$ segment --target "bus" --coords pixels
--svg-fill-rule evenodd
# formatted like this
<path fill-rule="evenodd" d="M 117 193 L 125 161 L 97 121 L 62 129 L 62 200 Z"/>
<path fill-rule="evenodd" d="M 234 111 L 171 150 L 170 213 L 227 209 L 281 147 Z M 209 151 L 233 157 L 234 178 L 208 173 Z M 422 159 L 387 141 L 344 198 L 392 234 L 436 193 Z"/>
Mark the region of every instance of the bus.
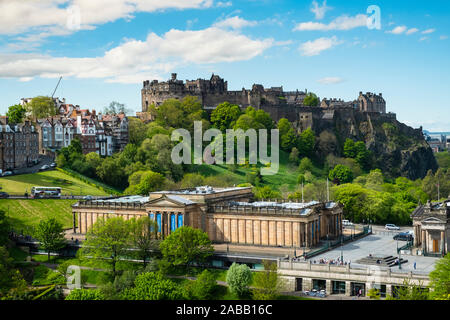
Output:
<path fill-rule="evenodd" d="M 61 198 L 61 188 L 59 187 L 45 187 L 33 186 L 31 189 L 31 198 Z"/>

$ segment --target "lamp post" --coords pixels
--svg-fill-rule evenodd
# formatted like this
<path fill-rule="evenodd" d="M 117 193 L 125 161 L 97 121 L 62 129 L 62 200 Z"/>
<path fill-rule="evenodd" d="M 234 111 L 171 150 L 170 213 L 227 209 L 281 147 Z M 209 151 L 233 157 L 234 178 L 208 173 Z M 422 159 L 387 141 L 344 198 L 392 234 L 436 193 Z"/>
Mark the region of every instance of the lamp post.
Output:
<path fill-rule="evenodd" d="M 399 270 L 403 269 L 401 267 L 401 256 L 398 246 L 398 238 L 397 241 L 397 253 L 400 255 L 398 256 Z"/>
<path fill-rule="evenodd" d="M 343 261 L 343 237 L 341 234 L 341 264 Z"/>

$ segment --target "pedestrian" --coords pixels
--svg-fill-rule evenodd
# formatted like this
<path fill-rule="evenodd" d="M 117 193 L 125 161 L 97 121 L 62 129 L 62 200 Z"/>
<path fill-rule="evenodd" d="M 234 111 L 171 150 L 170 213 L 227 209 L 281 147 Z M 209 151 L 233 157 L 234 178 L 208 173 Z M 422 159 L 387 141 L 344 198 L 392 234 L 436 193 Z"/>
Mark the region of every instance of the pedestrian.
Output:
<path fill-rule="evenodd" d="M 361 297 L 362 295 L 362 289 L 359 289 L 358 297 Z"/>
<path fill-rule="evenodd" d="M 414 262 L 414 270 L 416 270 L 416 262 Z"/>

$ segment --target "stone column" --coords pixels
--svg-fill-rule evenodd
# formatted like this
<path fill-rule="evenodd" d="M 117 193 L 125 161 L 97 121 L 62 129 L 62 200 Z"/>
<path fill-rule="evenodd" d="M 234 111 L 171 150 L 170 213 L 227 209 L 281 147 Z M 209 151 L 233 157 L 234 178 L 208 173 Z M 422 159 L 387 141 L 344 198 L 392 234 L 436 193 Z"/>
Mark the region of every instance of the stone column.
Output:
<path fill-rule="evenodd" d="M 392 296 L 392 285 L 390 284 L 386 284 L 386 298 L 388 295 Z"/>
<path fill-rule="evenodd" d="M 310 278 L 302 278 L 302 286 L 304 291 L 309 291 L 313 289 L 312 286 L 312 279 Z"/>
<path fill-rule="evenodd" d="M 305 245 L 306 247 L 310 247 L 310 229 L 309 231 L 310 227 L 310 223 L 308 222 L 304 224 L 305 228 L 306 239 L 306 243 Z"/>
<path fill-rule="evenodd" d="M 422 230 L 422 249 L 423 253 L 426 252 L 426 231 L 424 230 Z"/>
<path fill-rule="evenodd" d="M 365 290 L 364 295 L 364 296 L 368 296 L 367 295 L 370 289 L 372 289 L 372 283 L 370 282 L 366 282 Z"/>
<path fill-rule="evenodd" d="M 330 280 L 326 280 L 326 294 L 328 295 L 332 294 L 332 281 Z"/>
<path fill-rule="evenodd" d="M 345 281 L 345 295 L 347 296 L 351 296 L 351 282 L 349 281 Z"/>

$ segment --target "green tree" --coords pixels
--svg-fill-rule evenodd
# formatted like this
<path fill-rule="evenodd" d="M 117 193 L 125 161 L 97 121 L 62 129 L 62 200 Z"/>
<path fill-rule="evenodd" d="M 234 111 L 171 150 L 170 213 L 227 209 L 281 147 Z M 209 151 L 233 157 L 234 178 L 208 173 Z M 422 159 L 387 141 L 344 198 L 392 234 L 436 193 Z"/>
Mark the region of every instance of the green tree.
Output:
<path fill-rule="evenodd" d="M 99 291 L 101 290 L 93 289 L 74 289 L 66 296 L 65 300 L 105 300 L 105 299 L 104 295 Z"/>
<path fill-rule="evenodd" d="M 85 159 L 87 164 L 95 171 L 97 167 L 98 167 L 101 165 L 102 161 L 102 159 L 99 154 L 95 152 L 91 152 L 91 153 L 86 154 Z"/>
<path fill-rule="evenodd" d="M 430 285 L 432 289 L 431 296 L 433 299 L 446 300 L 450 300 L 450 253 L 447 253 L 443 258 L 439 259 L 436 263 L 433 271 L 429 275 L 431 281 Z"/>
<path fill-rule="evenodd" d="M 243 264 L 239 264 L 233 263 L 228 270 L 226 276 L 226 281 L 232 293 L 239 297 L 241 297 L 248 292 L 248 287 L 252 280 L 252 274 L 250 269 L 247 265 Z"/>
<path fill-rule="evenodd" d="M 357 150 L 356 152 L 355 143 L 352 139 L 346 139 L 346 140 L 344 144 L 344 156 L 348 158 L 356 158 Z"/>
<path fill-rule="evenodd" d="M 134 287 L 132 288 L 125 289 L 121 297 L 126 300 L 178 300 L 183 298 L 183 292 L 180 286 L 174 282 L 163 277 L 163 275 L 159 273 L 147 272 L 149 273 L 143 273 L 137 276 L 134 282 Z"/>
<path fill-rule="evenodd" d="M 215 288 L 216 288 L 217 284 L 215 277 L 213 273 L 205 269 L 192 284 L 192 294 L 198 299 L 202 300 L 206 300 L 211 298 Z"/>
<path fill-rule="evenodd" d="M 137 252 L 139 258 L 143 261 L 143 265 L 145 269 L 147 263 L 147 259 L 151 257 L 154 251 L 159 248 L 158 242 L 156 238 L 156 234 L 158 226 L 156 222 L 148 217 L 141 217 L 137 219 L 135 218 L 128 220 L 128 223 L 130 223 L 130 231 L 133 247 L 139 250 Z"/>
<path fill-rule="evenodd" d="M 366 170 L 370 170 L 370 169 L 372 165 L 372 152 L 367 149 L 365 143 L 361 141 L 359 141 L 355 143 L 356 156 L 356 160 L 361 167 L 362 169 Z"/>
<path fill-rule="evenodd" d="M 329 179 L 335 183 L 339 185 L 339 184 L 343 184 L 352 182 L 353 178 L 353 173 L 351 169 L 346 166 L 342 165 L 336 165 L 333 170 L 330 171 L 329 175 Z"/>
<path fill-rule="evenodd" d="M 22 122 L 25 117 L 26 111 L 27 111 L 26 108 L 19 104 L 8 107 L 8 113 L 7 111 L 6 115 L 8 118 L 9 123 L 12 123 L 17 124 L 22 123 Z"/>
<path fill-rule="evenodd" d="M 316 140 L 314 132 L 309 128 L 308 128 L 301 133 L 298 140 L 298 149 L 299 151 L 301 156 L 310 157 L 314 154 L 313 153 L 315 145 L 315 140 Z"/>
<path fill-rule="evenodd" d="M 5 245 L 8 241 L 8 236 L 10 229 L 10 223 L 7 218 L 6 215 L 6 213 L 2 210 L 0 210 L 0 246 Z"/>
<path fill-rule="evenodd" d="M 197 173 L 186 173 L 183 178 L 181 182 L 181 187 L 184 188 L 190 188 L 198 186 L 204 185 L 204 181 L 205 179 L 201 174 Z"/>
<path fill-rule="evenodd" d="M 296 165 L 298 164 L 299 160 L 299 152 L 297 148 L 295 147 L 293 147 L 291 152 L 289 156 L 289 161 L 295 164 Z"/>
<path fill-rule="evenodd" d="M 124 194 L 139 194 L 144 195 L 148 194 L 153 191 L 160 189 L 164 184 L 166 180 L 162 174 L 149 170 L 147 171 L 139 171 L 132 174 L 129 179 L 130 186 L 125 190 Z"/>
<path fill-rule="evenodd" d="M 380 300 L 380 294 L 379 290 L 375 289 L 376 288 L 372 288 L 368 291 L 367 296 L 371 299 L 376 300 Z"/>
<path fill-rule="evenodd" d="M 200 263 L 204 261 L 213 254 L 214 250 L 211 242 L 206 233 L 201 230 L 186 226 L 184 226 L 177 229 L 161 242 L 160 249 L 164 259 L 170 262 L 174 266 L 185 265 L 187 270 L 193 261 Z"/>
<path fill-rule="evenodd" d="M 126 182 L 126 175 L 117 158 L 112 157 L 108 157 L 104 159 L 99 167 L 97 167 L 96 172 L 97 176 L 104 182 L 109 185 L 121 188 Z"/>
<path fill-rule="evenodd" d="M 306 106 L 317 106 L 319 104 L 319 100 L 316 94 L 315 94 L 311 92 L 307 94 L 303 102 L 303 105 Z"/>
<path fill-rule="evenodd" d="M 0 246 L 0 300 L 7 299 L 13 300 L 22 299 L 24 295 L 27 291 L 27 285 L 18 269 L 14 269 L 14 261 L 9 255 L 8 250 L 4 246 Z"/>
<path fill-rule="evenodd" d="M 104 107 L 103 113 L 105 114 L 114 115 L 119 114 L 121 113 L 126 114 L 130 112 L 130 110 L 126 108 L 125 104 L 120 103 L 116 101 L 112 101 L 107 107 Z"/>
<path fill-rule="evenodd" d="M 213 126 L 219 130 L 224 133 L 228 129 L 233 128 L 237 120 L 238 120 L 242 113 L 238 105 L 231 104 L 226 102 L 220 104 L 212 111 L 210 119 Z"/>
<path fill-rule="evenodd" d="M 27 103 L 25 107 L 26 107 L 27 111 L 31 113 L 32 117 L 35 119 L 39 119 L 48 117 L 56 115 L 56 106 L 54 102 L 51 97 L 42 96 L 38 96 L 38 97 L 31 98 L 33 99 L 28 103 Z"/>
<path fill-rule="evenodd" d="M 142 142 L 146 137 L 147 131 L 147 127 L 143 121 L 138 118 L 129 117 L 128 122 L 129 120 L 129 142 L 136 145 L 140 145 Z"/>
<path fill-rule="evenodd" d="M 308 158 L 307 157 L 303 157 L 300 162 L 299 167 L 299 172 L 304 174 L 308 171 L 312 171 L 314 166 L 313 165 L 312 161 Z"/>
<path fill-rule="evenodd" d="M 35 231 L 35 236 L 39 241 L 42 248 L 47 252 L 48 256 L 48 260 L 50 260 L 50 253 L 61 249 L 65 246 L 66 242 L 64 236 L 64 232 L 63 225 L 54 218 L 50 218 L 40 222 Z"/>
<path fill-rule="evenodd" d="M 56 159 L 56 163 L 59 168 L 64 168 L 66 166 L 67 162 L 66 157 L 65 158 L 64 154 L 60 153 L 57 157 Z"/>
<path fill-rule="evenodd" d="M 273 190 L 270 186 L 266 185 L 266 186 L 258 188 L 256 188 L 255 197 L 257 199 L 279 199 L 282 197 L 281 196 L 280 192 Z"/>
<path fill-rule="evenodd" d="M 253 290 L 253 300 L 272 300 L 276 299 L 281 291 L 282 287 L 282 283 L 277 271 L 277 264 L 266 260 L 264 260 L 263 263 L 264 267 L 264 271 L 256 272 L 253 277 L 253 284 L 256 289 Z"/>
<path fill-rule="evenodd" d="M 116 277 L 116 266 L 121 256 L 125 255 L 130 245 L 130 224 L 120 217 L 113 217 L 105 220 L 103 219 L 97 220 L 88 231 L 86 235 L 86 239 L 83 243 L 82 247 L 79 252 L 81 258 L 86 258 L 90 257 L 107 262 L 111 267 L 112 275 Z"/>

